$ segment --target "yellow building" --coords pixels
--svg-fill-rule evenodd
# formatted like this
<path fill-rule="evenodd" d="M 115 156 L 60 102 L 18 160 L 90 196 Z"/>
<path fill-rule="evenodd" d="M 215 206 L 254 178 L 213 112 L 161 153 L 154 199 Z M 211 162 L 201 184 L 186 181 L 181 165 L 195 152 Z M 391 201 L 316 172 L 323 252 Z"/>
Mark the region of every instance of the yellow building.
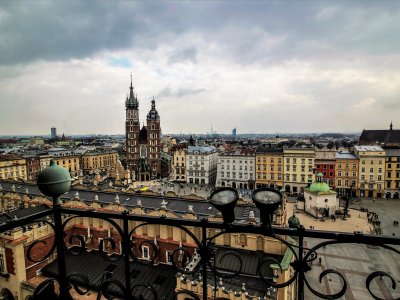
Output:
<path fill-rule="evenodd" d="M 284 163 L 283 148 L 271 148 L 259 147 L 256 151 L 256 187 L 266 187 L 277 188 L 278 190 L 282 189 L 283 185 L 283 173 Z"/>
<path fill-rule="evenodd" d="M 283 148 L 284 158 L 284 186 L 285 192 L 298 193 L 302 192 L 303 188 L 307 186 L 309 182 L 314 182 L 315 180 L 314 168 L 315 152 L 314 148 Z"/>
<path fill-rule="evenodd" d="M 172 165 L 173 171 L 173 177 L 175 181 L 184 182 L 186 182 L 186 164 L 187 146 L 184 144 L 179 144 L 172 146 L 171 151 L 171 152 L 173 159 Z"/>
<path fill-rule="evenodd" d="M 80 169 L 79 156 L 73 155 L 69 155 L 71 156 L 54 157 L 55 162 L 62 167 L 66 168 L 70 173 L 72 178 L 78 175 Z"/>
<path fill-rule="evenodd" d="M 336 153 L 335 176 L 335 187 L 338 195 L 348 195 L 349 192 L 352 191 L 352 196 L 355 196 L 357 190 L 359 185 L 358 180 L 359 176 L 358 175 L 359 164 L 359 160 L 357 156 L 350 152 L 338 151 Z"/>
<path fill-rule="evenodd" d="M 381 198 L 384 196 L 385 172 L 385 151 L 382 147 L 378 146 L 354 146 L 354 153 L 359 159 L 359 189 L 357 192 L 358 196 L 363 197 L 368 197 Z"/>
<path fill-rule="evenodd" d="M 16 180 L 21 179 L 25 181 L 27 180 L 27 176 L 26 161 L 25 159 L 17 155 L 13 154 L 3 154 L 1 155 L 0 156 L 0 179 L 11 179 Z"/>
<path fill-rule="evenodd" d="M 101 171 L 105 171 L 114 167 L 117 165 L 117 157 L 118 153 L 115 151 L 100 152 L 98 151 L 88 151 L 81 156 L 81 167 L 85 175 L 86 174 L 93 174 L 96 170 Z"/>
<path fill-rule="evenodd" d="M 386 161 L 385 168 L 386 166 L 385 187 L 385 198 L 390 198 L 399 199 L 400 189 L 400 149 L 386 149 Z"/>

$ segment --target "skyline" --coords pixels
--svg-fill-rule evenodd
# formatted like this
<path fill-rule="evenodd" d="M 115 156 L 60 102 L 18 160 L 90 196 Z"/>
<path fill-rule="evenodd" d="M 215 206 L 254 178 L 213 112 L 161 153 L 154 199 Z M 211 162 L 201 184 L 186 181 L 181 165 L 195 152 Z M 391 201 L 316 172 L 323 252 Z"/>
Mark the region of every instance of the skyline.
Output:
<path fill-rule="evenodd" d="M 360 132 L 364 129 L 387 129 L 392 120 L 395 129 L 400 128 L 397 116 L 400 111 L 400 87 L 396 84 L 400 78 L 400 37 L 399 3 L 366 1 L 360 6 L 357 1 L 335 2 L 320 1 L 316 2 L 302 1 L 292 3 L 273 1 L 227 2 L 223 1 L 209 2 L 172 1 L 164 2 L 98 2 L 94 5 L 82 1 L 66 2 L 5 2 L 0 9 L 0 50 L 0 135 L 46 135 L 54 125 L 61 134 L 124 134 L 124 102 L 129 89 L 131 71 L 133 75 L 133 84 L 139 99 L 140 121 L 144 120 L 154 95 L 163 133 L 207 133 L 212 123 L 215 131 L 228 134 L 235 126 L 240 133 Z"/>

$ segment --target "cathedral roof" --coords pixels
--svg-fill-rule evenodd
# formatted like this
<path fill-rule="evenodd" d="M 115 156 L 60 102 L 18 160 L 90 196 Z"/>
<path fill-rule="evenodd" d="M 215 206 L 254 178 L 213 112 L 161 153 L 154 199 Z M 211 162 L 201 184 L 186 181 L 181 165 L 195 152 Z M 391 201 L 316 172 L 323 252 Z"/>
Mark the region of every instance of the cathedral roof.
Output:
<path fill-rule="evenodd" d="M 126 108 L 130 108 L 137 109 L 139 108 L 138 100 L 133 91 L 132 78 L 132 74 L 131 76 L 131 81 L 130 90 L 129 99 L 127 95 L 126 102 Z"/>
<path fill-rule="evenodd" d="M 147 116 L 147 120 L 159 120 L 160 118 L 158 113 L 155 107 L 155 100 L 153 96 L 152 102 L 151 100 L 152 105 L 151 109 L 148 114 Z"/>
<path fill-rule="evenodd" d="M 143 125 L 139 133 L 139 144 L 147 144 L 147 130 L 145 126 Z"/>

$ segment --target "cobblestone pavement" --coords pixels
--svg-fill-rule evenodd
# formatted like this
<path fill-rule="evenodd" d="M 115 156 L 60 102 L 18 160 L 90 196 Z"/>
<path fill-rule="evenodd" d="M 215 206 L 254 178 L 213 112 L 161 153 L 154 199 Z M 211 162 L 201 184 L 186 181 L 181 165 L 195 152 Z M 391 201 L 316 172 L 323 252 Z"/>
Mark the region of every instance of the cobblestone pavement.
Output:
<path fill-rule="evenodd" d="M 371 291 L 381 299 L 398 299 L 400 296 L 400 286 L 399 282 L 400 278 L 400 255 L 392 251 L 379 247 L 354 244 L 337 244 L 327 246 L 318 250 L 318 255 L 321 259 L 321 266 L 318 258 L 313 263 L 311 271 L 306 273 L 306 277 L 312 288 L 324 294 L 333 294 L 338 292 L 342 286 L 341 280 L 336 274 L 329 274 L 322 278 L 322 283 L 319 283 L 319 277 L 322 272 L 328 269 L 333 269 L 341 273 L 344 277 L 347 283 L 347 289 L 345 295 L 338 299 L 354 300 L 352 299 L 374 299 L 369 293 L 366 287 L 366 280 L 369 274 L 376 271 L 383 271 L 389 273 L 396 281 L 396 289 L 392 290 L 390 279 L 386 277 L 380 278 L 379 277 L 372 281 L 371 286 Z M 321 299 L 315 295 L 305 286 L 305 299 Z M 322 240 L 310 239 L 306 239 L 306 246 L 313 247 Z"/>
<path fill-rule="evenodd" d="M 382 235 L 393 235 L 393 233 L 398 237 L 400 237 L 400 226 L 394 226 L 393 221 L 400 221 L 400 199 L 378 199 L 374 200 L 373 198 L 354 198 L 350 204 L 349 207 L 356 209 L 360 209 L 362 207 L 366 208 L 370 211 L 377 213 L 381 222 Z"/>

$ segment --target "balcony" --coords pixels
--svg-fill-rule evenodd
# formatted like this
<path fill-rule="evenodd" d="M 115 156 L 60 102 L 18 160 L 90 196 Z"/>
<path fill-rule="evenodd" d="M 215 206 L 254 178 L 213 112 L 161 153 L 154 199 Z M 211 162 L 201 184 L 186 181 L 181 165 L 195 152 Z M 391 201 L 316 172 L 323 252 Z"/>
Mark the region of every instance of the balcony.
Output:
<path fill-rule="evenodd" d="M 110 204 L 115 210 L 107 210 L 101 202 L 64 198 L 65 204 L 48 206 L 35 201 L 39 198 L 49 201 L 34 190 L 31 195 L 21 193 L 20 199 L 27 207 L 20 206 L 1 215 L 0 222 L 0 237 L 3 250 L 22 245 L 25 255 L 26 272 L 31 274 L 23 282 L 16 281 L 17 256 L 14 252 L 14 271 L 8 258 L 5 267 L 0 274 L 0 286 L 6 292 L 17 282 L 26 299 L 80 299 L 92 295 L 104 299 L 205 299 L 338 299 L 350 293 L 354 294 L 360 287 L 355 285 L 362 279 L 363 287 L 362 294 L 379 299 L 395 298 L 400 296 L 400 292 L 396 283 L 399 279 L 398 263 L 400 239 L 396 237 L 369 235 L 358 232 L 348 233 L 308 230 L 301 226 L 294 228 L 273 226 L 267 227 L 260 223 L 260 211 L 254 207 L 241 212 L 241 208 L 235 208 L 236 221 L 228 224 L 217 218 L 203 216 L 197 211 L 198 206 L 190 207 L 180 215 L 172 214 L 172 200 L 163 201 L 159 198 L 143 199 L 132 207 L 123 204 L 122 196 Z M 341 251 L 350 251 L 358 256 L 347 258 L 348 266 L 343 265 L 342 257 L 336 265 L 334 259 Z M 144 207 L 145 201 L 161 202 L 160 207 L 155 210 Z M 376 259 L 366 267 L 368 260 L 359 255 L 366 252 Z M 2 202 L 10 200 L 11 194 L 4 190 L 0 197 Z M 210 214 L 215 215 L 217 211 L 213 207 Z M 390 266 L 390 258 L 394 260 L 393 267 Z M 247 219 L 238 219 L 243 214 Z M 36 275 L 33 269 L 41 270 Z"/>

